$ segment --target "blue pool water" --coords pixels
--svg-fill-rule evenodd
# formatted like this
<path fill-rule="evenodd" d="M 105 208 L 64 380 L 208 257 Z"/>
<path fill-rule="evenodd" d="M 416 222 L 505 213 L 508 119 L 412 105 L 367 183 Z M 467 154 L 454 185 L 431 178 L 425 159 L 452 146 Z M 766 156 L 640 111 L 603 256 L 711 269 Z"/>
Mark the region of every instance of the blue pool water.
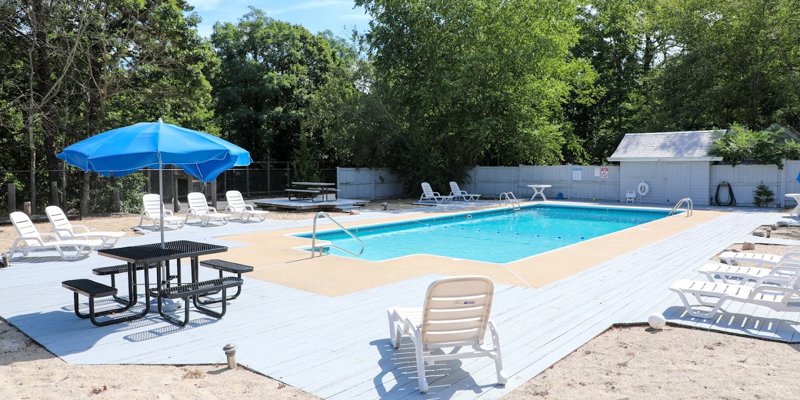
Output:
<path fill-rule="evenodd" d="M 365 250 L 359 258 L 380 261 L 415 254 L 427 254 L 495 263 L 507 263 L 665 217 L 669 211 L 618 208 L 552 205 L 537 205 L 523 208 L 518 212 L 507 210 L 495 210 L 354 228 L 350 230 L 364 242 Z M 330 241 L 338 246 L 356 251 L 360 248 L 359 244 L 340 230 L 318 232 L 317 239 Z M 332 254 L 348 257 L 355 257 L 331 246 L 328 251 Z M 310 233 L 296 236 L 311 238 Z"/>

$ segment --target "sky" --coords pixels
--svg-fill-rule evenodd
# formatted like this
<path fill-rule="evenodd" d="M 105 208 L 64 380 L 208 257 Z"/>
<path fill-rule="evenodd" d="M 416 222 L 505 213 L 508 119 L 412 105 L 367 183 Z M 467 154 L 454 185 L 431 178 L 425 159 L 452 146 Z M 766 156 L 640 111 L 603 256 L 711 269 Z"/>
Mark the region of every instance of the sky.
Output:
<path fill-rule="evenodd" d="M 212 33 L 214 23 L 219 21 L 224 22 L 236 22 L 249 11 L 249 5 L 262 10 L 270 17 L 295 24 L 302 25 L 314 34 L 326 30 L 332 31 L 336 36 L 349 37 L 353 26 L 362 32 L 367 30 L 369 19 L 362 8 L 354 8 L 354 0 L 187 0 L 190 5 L 194 6 L 196 12 L 202 17 L 202 21 L 198 27 L 200 34 L 207 37 Z"/>

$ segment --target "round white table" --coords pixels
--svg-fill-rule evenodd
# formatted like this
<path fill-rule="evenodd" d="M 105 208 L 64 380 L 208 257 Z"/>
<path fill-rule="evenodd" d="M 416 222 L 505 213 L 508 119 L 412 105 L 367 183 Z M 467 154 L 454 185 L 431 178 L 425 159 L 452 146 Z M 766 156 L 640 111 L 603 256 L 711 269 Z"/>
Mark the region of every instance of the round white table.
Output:
<path fill-rule="evenodd" d="M 788 193 L 784 196 L 792 199 L 797 203 L 795 207 L 790 213 L 791 216 L 795 216 L 800 217 L 800 193 Z"/>
<path fill-rule="evenodd" d="M 525 185 L 528 187 L 533 189 L 533 194 L 530 200 L 533 201 L 534 199 L 537 195 L 541 195 L 542 198 L 545 202 L 547 199 L 544 193 L 544 190 L 552 187 L 552 185 L 542 184 L 535 184 L 531 185 Z"/>

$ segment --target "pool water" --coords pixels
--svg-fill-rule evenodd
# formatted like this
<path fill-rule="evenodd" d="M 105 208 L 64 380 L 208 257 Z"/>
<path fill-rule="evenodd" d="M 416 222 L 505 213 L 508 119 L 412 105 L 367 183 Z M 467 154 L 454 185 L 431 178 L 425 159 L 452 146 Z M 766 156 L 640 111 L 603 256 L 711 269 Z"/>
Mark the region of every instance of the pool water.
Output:
<path fill-rule="evenodd" d="M 586 206 L 536 205 L 525 207 L 516 212 L 507 209 L 458 214 L 450 216 L 368 226 L 350 229 L 365 245 L 365 250 L 359 258 L 374 261 L 381 261 L 414 254 L 426 254 L 494 263 L 507 263 L 662 218 L 668 216 L 668 211 L 643 209 Z M 361 246 L 340 229 L 318 232 L 317 239 L 331 242 L 340 247 L 357 251 Z M 331 246 L 327 251 L 331 254 L 347 257 L 356 257 Z M 311 233 L 296 235 L 310 239 Z"/>

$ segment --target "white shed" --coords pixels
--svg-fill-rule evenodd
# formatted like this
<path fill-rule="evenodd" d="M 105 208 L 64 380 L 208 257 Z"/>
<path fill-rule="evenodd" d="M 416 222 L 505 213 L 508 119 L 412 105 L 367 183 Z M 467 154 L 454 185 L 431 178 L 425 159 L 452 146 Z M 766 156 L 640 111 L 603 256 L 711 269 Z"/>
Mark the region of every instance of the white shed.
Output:
<path fill-rule="evenodd" d="M 683 197 L 690 197 L 697 205 L 708 205 L 710 197 L 709 186 L 711 162 L 723 160 L 709 154 L 713 140 L 713 130 L 693 131 L 626 134 L 616 150 L 607 160 L 620 163 L 620 201 L 625 203 L 625 194 L 630 190 L 636 191 L 643 181 L 650 189 L 645 196 L 637 196 L 637 202 L 674 204 Z"/>

